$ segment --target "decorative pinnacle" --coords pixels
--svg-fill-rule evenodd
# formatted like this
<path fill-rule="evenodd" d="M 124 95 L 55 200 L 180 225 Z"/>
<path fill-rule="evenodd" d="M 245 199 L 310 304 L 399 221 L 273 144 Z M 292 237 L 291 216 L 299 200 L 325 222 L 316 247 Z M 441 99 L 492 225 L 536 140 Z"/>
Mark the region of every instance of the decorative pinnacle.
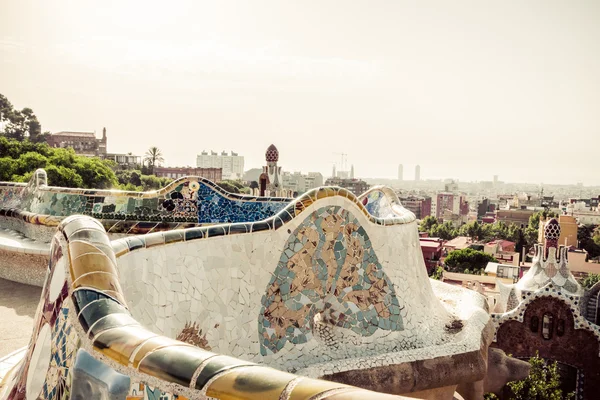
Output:
<path fill-rule="evenodd" d="M 545 225 L 544 232 L 545 240 L 546 238 L 545 244 L 545 248 L 548 249 L 552 247 L 558 248 L 558 242 L 561 232 L 561 228 L 559 222 L 555 218 L 551 218 Z"/>

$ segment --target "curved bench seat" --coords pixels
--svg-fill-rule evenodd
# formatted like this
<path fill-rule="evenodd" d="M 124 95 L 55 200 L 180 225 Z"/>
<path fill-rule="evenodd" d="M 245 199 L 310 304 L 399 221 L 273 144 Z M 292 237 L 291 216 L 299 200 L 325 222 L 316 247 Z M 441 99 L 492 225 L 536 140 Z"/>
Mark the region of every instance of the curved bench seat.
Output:
<path fill-rule="evenodd" d="M 487 347 L 491 340 L 490 319 L 481 296 L 463 289 L 453 289 L 445 285 L 432 287 L 423 262 L 414 215 L 402 207 L 394 193 L 378 187 L 359 198 L 340 188 L 320 188 L 307 193 L 267 220 L 242 224 L 227 224 L 124 238 L 112 242 L 122 287 L 133 316 L 145 326 L 172 338 L 185 336 L 193 328 L 196 342 L 213 351 L 315 378 L 324 378 L 345 383 L 359 382 L 362 387 L 396 393 L 404 393 L 440 388 L 482 379 L 485 374 Z M 396 378 L 387 381 L 381 377 L 391 375 Z"/>
<path fill-rule="evenodd" d="M 192 345 L 162 336 L 144 328 L 131 315 L 122 293 L 116 269 L 116 258 L 102 225 L 89 217 L 75 216 L 63 220 L 52 243 L 50 265 L 36 317 L 32 339 L 24 359 L 0 382 L 0 399 L 60 398 L 173 399 L 207 398 L 224 399 L 393 399 L 398 397 L 373 392 L 339 383 L 314 380 L 205 350 Z"/>

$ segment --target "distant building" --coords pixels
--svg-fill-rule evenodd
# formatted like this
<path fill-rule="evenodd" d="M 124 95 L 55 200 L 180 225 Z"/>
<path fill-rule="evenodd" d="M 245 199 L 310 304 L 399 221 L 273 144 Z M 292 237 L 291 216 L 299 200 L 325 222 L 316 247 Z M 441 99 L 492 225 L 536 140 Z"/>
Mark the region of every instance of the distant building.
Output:
<path fill-rule="evenodd" d="M 420 165 L 416 165 L 415 170 L 415 181 L 420 181 L 420 173 L 421 173 L 420 169 Z"/>
<path fill-rule="evenodd" d="M 438 238 L 427 238 L 421 237 L 419 241 L 428 273 L 429 275 L 434 271 L 437 266 L 441 265 L 440 261 L 443 254 L 443 240 Z"/>
<path fill-rule="evenodd" d="M 432 214 L 439 220 L 444 220 L 445 215 L 457 216 L 459 220 L 466 223 L 469 211 L 469 205 L 466 199 L 466 196 L 462 194 L 458 194 L 447 192 L 439 192 L 434 198 L 432 205 Z M 454 220 L 457 218 L 451 218 Z"/>
<path fill-rule="evenodd" d="M 479 202 L 477 206 L 477 218 L 481 218 L 486 215 L 486 214 L 489 210 L 490 203 L 489 199 L 485 198 L 480 201 Z"/>
<path fill-rule="evenodd" d="M 73 148 L 76 154 L 87 156 L 104 156 L 107 152 L 107 139 L 106 128 L 103 128 L 103 135 L 101 139 L 97 139 L 94 132 L 86 132 L 64 131 L 54 133 L 48 136 L 46 140 L 50 147 L 59 148 Z"/>
<path fill-rule="evenodd" d="M 142 157 L 129 154 L 124 154 L 108 153 L 100 157 L 103 159 L 113 161 L 122 167 L 129 168 L 135 168 L 139 167 L 142 163 Z"/>
<path fill-rule="evenodd" d="M 456 250 L 462 250 L 468 248 L 470 248 L 473 243 L 472 239 L 470 237 L 464 236 L 459 236 L 445 243 L 444 244 L 444 249 L 448 252 Z"/>
<path fill-rule="evenodd" d="M 399 181 L 403 181 L 403 165 L 401 164 L 399 164 L 398 169 L 398 179 Z"/>
<path fill-rule="evenodd" d="M 363 193 L 369 189 L 369 185 L 365 181 L 358 179 L 351 179 L 341 178 L 330 178 L 325 182 L 325 186 L 338 186 L 346 189 L 352 192 L 357 196 Z"/>
<path fill-rule="evenodd" d="M 415 214 L 416 219 L 423 219 L 426 217 L 431 215 L 431 207 L 432 201 L 431 197 L 427 196 L 407 196 L 405 197 L 401 197 L 399 198 L 403 206 Z"/>
<path fill-rule="evenodd" d="M 499 261 L 504 264 L 509 264 L 518 268 L 520 260 L 520 256 L 518 252 L 515 252 L 515 243 L 507 240 L 496 240 L 484 244 L 484 252 L 493 256 Z"/>
<path fill-rule="evenodd" d="M 157 177 L 163 177 L 175 179 L 187 176 L 199 176 L 207 179 L 214 182 L 220 182 L 222 179 L 222 172 L 221 168 L 205 168 L 183 167 L 155 167 L 154 172 Z"/>
<path fill-rule="evenodd" d="M 283 172 L 282 177 L 283 187 L 299 194 L 301 194 L 311 189 L 318 187 L 323 186 L 324 180 L 322 174 L 318 172 L 310 172 L 307 174 L 303 174 L 299 172 L 289 173 L 291 172 Z"/>
<path fill-rule="evenodd" d="M 513 281 L 513 283 L 517 281 L 520 274 L 520 270 L 519 266 L 503 264 L 499 263 L 492 262 L 488 262 L 488 263 L 484 271 L 489 276 L 491 276 L 505 279 L 509 279 Z"/>
<path fill-rule="evenodd" d="M 234 179 L 232 180 L 242 179 L 244 175 L 244 157 L 232 151 L 230 155 L 224 151 L 219 154 L 212 151 L 210 152 L 204 151 L 197 156 L 196 164 L 198 168 L 222 168 L 222 178 L 226 180 Z"/>
<path fill-rule="evenodd" d="M 529 218 L 536 212 L 533 210 L 523 208 L 525 209 L 518 209 L 502 210 L 500 209 L 496 210 L 496 221 L 501 221 L 507 224 L 515 225 L 523 228 L 527 226 L 529 222 Z"/>
<path fill-rule="evenodd" d="M 263 171 L 259 178 L 259 189 L 258 189 L 260 196 L 277 197 L 290 197 L 293 195 L 293 191 L 285 188 L 283 185 L 282 167 L 278 166 L 279 154 L 278 149 L 272 143 L 265 152 L 266 166 L 263 166 Z"/>

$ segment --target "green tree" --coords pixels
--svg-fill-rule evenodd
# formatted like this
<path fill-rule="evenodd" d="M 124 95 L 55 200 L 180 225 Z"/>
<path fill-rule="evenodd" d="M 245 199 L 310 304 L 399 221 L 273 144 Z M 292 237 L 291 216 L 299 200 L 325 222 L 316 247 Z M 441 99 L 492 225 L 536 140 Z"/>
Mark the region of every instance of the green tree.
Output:
<path fill-rule="evenodd" d="M 144 157 L 144 162 L 147 163 L 152 172 L 152 174 L 154 174 L 154 170 L 156 165 L 163 162 L 164 160 L 162 153 L 157 147 L 150 147 L 146 153 Z"/>
<path fill-rule="evenodd" d="M 17 161 L 11 158 L 7 157 L 2 157 L 0 160 L 0 181 L 10 181 L 12 178 L 12 176 L 15 172 L 17 165 Z"/>
<path fill-rule="evenodd" d="M 5 125 L 3 135 L 9 138 L 22 141 L 26 138 L 35 139 L 41 135 L 41 125 L 31 108 L 25 108 L 20 111 L 15 109 L 5 96 L 0 94 L 0 121 Z"/>
<path fill-rule="evenodd" d="M 115 174 L 105 161 L 95 158 L 90 158 L 76 155 L 73 149 L 51 148 L 46 143 L 35 143 L 28 140 L 22 141 L 0 137 L 0 180 L 9 180 L 21 182 L 27 182 L 37 168 L 43 168 L 47 170 L 49 185 L 71 187 L 96 188 L 111 188 L 117 186 L 117 180 Z"/>
<path fill-rule="evenodd" d="M 438 280 L 442 280 L 444 269 L 440 266 L 438 266 L 433 272 L 431 276 L 431 279 Z"/>
<path fill-rule="evenodd" d="M 486 227 L 489 225 L 481 225 L 478 221 L 473 221 L 461 226 L 459 230 L 459 235 L 463 236 L 467 236 L 475 240 L 480 240 L 484 238 L 486 231 Z"/>
<path fill-rule="evenodd" d="M 438 225 L 438 221 L 436 217 L 432 216 L 426 216 L 421 222 L 419 229 L 422 232 L 430 232 L 430 231 L 433 226 Z"/>
<path fill-rule="evenodd" d="M 577 233 L 579 245 L 579 248 L 586 250 L 591 258 L 595 258 L 600 256 L 600 233 L 595 225 L 579 225 Z"/>
<path fill-rule="evenodd" d="M 240 189 L 234 182 L 234 181 L 229 180 L 225 180 L 218 183 L 217 184 L 219 187 L 226 191 L 230 193 L 240 193 Z"/>
<path fill-rule="evenodd" d="M 458 230 L 454 228 L 452 222 L 447 221 L 442 224 L 435 225 L 430 229 L 429 233 L 431 237 L 438 237 L 444 240 L 449 240 L 453 239 L 459 235 Z"/>
<path fill-rule="evenodd" d="M 539 223 L 541 218 L 553 218 L 558 217 L 558 214 L 555 212 L 545 209 L 546 210 L 535 212 L 529 219 L 528 227 L 532 228 L 537 230 L 539 227 Z"/>
<path fill-rule="evenodd" d="M 53 186 L 70 187 L 79 188 L 85 186 L 82 177 L 78 174 L 76 170 L 62 166 L 50 165 L 45 169 L 47 174 L 48 179 L 48 183 Z"/>
<path fill-rule="evenodd" d="M 488 262 L 498 262 L 493 256 L 482 251 L 474 250 L 470 248 L 468 248 L 461 250 L 457 250 L 451 251 L 445 259 L 444 262 L 452 272 L 463 272 L 467 270 L 473 271 L 473 273 L 479 273 L 484 269 Z"/>
<path fill-rule="evenodd" d="M 537 355 L 529 360 L 531 367 L 529 376 L 523 380 L 514 382 L 510 382 L 507 384 L 511 392 L 510 398 L 518 400 L 557 400 L 570 399 L 574 398 L 574 393 L 564 394 L 561 389 L 561 378 L 558 369 L 557 362 L 549 362 L 541 358 Z"/>
<path fill-rule="evenodd" d="M 142 188 L 144 191 L 160 189 L 168 185 L 172 180 L 168 178 L 159 178 L 153 175 L 143 175 L 140 177 Z"/>
<path fill-rule="evenodd" d="M 590 273 L 584 280 L 583 278 L 582 285 L 586 288 L 590 288 L 595 284 L 600 281 L 600 274 L 598 274 Z"/>

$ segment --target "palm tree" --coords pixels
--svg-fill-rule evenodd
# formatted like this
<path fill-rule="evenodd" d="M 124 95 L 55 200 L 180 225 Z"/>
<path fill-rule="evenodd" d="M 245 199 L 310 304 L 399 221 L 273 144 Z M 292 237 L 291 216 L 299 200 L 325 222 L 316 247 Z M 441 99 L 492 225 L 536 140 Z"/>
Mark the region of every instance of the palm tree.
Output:
<path fill-rule="evenodd" d="M 150 169 L 151 168 L 152 170 L 153 175 L 154 173 L 154 169 L 157 163 L 160 163 L 164 161 L 164 159 L 160 150 L 156 147 L 151 147 L 145 154 L 144 158 L 144 162 L 147 162 Z"/>

